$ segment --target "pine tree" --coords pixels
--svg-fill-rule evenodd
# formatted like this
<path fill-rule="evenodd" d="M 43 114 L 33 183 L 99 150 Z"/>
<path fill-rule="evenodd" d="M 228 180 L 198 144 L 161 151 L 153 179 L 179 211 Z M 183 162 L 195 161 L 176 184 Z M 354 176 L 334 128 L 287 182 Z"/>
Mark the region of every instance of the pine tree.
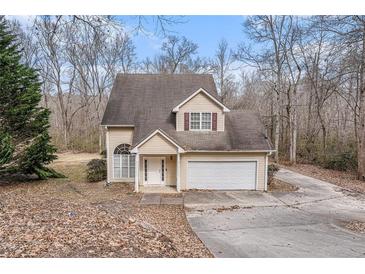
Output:
<path fill-rule="evenodd" d="M 21 62 L 21 56 L 22 52 L 16 42 L 16 36 L 11 33 L 4 17 L 0 17 L 0 174 L 11 173 L 36 174 L 41 179 L 45 179 L 51 177 L 62 177 L 62 175 L 45 166 L 57 158 L 54 154 L 56 150 L 54 146 L 50 144 L 50 137 L 48 133 L 50 111 L 39 106 L 41 98 L 41 84 L 36 70 L 27 66 Z"/>

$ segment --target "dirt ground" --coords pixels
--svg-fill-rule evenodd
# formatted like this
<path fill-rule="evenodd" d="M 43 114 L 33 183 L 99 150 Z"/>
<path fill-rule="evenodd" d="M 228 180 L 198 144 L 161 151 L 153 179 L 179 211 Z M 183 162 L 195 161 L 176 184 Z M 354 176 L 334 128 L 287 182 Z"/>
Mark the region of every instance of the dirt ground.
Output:
<path fill-rule="evenodd" d="M 290 192 L 297 191 L 298 189 L 298 187 L 288 183 L 282 181 L 275 178 L 274 178 L 268 186 L 268 191 L 271 192 Z"/>
<path fill-rule="evenodd" d="M 352 221 L 347 224 L 346 225 L 345 227 L 353 231 L 361 233 L 365 233 L 365 222 L 356 221 Z"/>
<path fill-rule="evenodd" d="M 307 164 L 298 164 L 294 165 L 282 165 L 282 167 L 314 178 L 326 181 L 352 191 L 360 192 L 361 193 L 365 193 L 365 182 L 356 179 L 356 174 L 353 172 L 346 172 L 334 170 L 326 169 L 318 166 Z"/>
<path fill-rule="evenodd" d="M 75 154 L 67 153 L 60 155 L 58 160 L 53 163 L 52 167 L 66 175 L 68 179 L 56 179 L 45 181 L 33 181 L 5 184 L 0 184 L 0 257 L 213 257 L 192 231 L 186 219 L 182 206 L 142 206 L 138 204 L 142 194 L 135 194 L 129 184 L 117 183 L 107 186 L 103 182 L 95 183 L 87 183 L 85 179 L 85 167 L 88 160 L 100 157 L 95 154 Z"/>

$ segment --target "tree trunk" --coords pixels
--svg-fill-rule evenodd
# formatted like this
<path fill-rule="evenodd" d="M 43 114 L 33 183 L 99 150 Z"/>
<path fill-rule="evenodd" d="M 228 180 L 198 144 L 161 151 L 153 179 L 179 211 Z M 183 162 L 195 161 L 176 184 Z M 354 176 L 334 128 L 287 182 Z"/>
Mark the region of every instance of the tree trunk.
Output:
<path fill-rule="evenodd" d="M 327 154 L 327 130 L 324 118 L 323 117 L 321 112 L 321 108 L 322 108 L 320 103 L 318 99 L 317 100 L 317 115 L 320 122 L 320 126 L 322 134 L 322 155 L 323 159 L 326 159 L 327 157 L 326 152 Z"/>
<path fill-rule="evenodd" d="M 105 137 L 105 132 L 103 127 L 99 126 L 99 151 L 100 155 L 106 148 Z"/>
<path fill-rule="evenodd" d="M 294 106 L 292 113 L 292 125 L 291 144 L 291 148 L 290 163 L 292 164 L 296 164 L 296 160 L 297 142 L 297 113 L 295 108 Z"/>
<path fill-rule="evenodd" d="M 290 147 L 289 152 L 289 158 L 290 164 L 295 164 L 296 162 L 296 153 L 297 147 L 296 149 L 297 143 L 297 120 L 296 101 L 294 97 L 293 99 L 293 103 L 290 107 L 290 111 L 288 111 L 289 123 L 289 137 L 290 135 L 289 142 Z M 293 97 L 297 96 L 296 95 L 294 91 L 293 93 Z"/>
<path fill-rule="evenodd" d="M 271 94 L 270 99 L 270 121 L 271 119 L 270 128 L 270 139 L 273 140 L 274 140 L 274 126 L 275 122 L 274 109 L 275 102 L 273 101 L 275 100 Z"/>
<path fill-rule="evenodd" d="M 280 130 L 280 119 L 279 115 L 280 109 L 280 95 L 279 90 L 276 96 L 275 107 L 274 111 L 275 111 L 274 115 L 275 119 L 274 121 L 275 123 L 274 127 L 275 137 L 275 150 L 276 150 L 274 159 L 277 164 L 279 161 L 279 148 Z"/>
<path fill-rule="evenodd" d="M 365 26 L 364 24 L 362 35 L 362 52 L 361 56 L 360 79 L 360 85 L 359 108 L 359 118 L 358 143 L 357 147 L 358 151 L 357 150 L 358 174 L 358 179 L 365 181 L 365 113 L 364 115 L 365 107 L 365 89 L 364 82 L 365 78 L 364 74 L 365 70 L 364 65 L 365 67 Z"/>

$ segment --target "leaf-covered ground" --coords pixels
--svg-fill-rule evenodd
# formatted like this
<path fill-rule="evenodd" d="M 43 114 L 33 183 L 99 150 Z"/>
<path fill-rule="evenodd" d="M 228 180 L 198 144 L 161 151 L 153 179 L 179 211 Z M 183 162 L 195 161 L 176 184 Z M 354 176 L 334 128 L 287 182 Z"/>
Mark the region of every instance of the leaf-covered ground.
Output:
<path fill-rule="evenodd" d="M 12 182 L 11 184 L 4 182 L 0 183 L 0 257 L 212 257 L 210 253 L 192 231 L 186 219 L 182 206 L 142 206 L 138 203 L 142 195 L 134 193 L 132 187 L 128 185 L 115 183 L 108 187 L 101 183 L 86 183 L 85 178 L 85 163 L 95 155 L 73 155 L 67 154 L 52 165 L 56 170 L 68 175 L 68 179 L 62 179 L 43 181 Z"/>
<path fill-rule="evenodd" d="M 353 231 L 361 233 L 365 233 L 365 222 L 356 221 L 352 221 L 347 224 L 346 223 L 346 228 L 347 228 Z"/>
<path fill-rule="evenodd" d="M 353 172 L 346 172 L 328 169 L 323 168 L 318 166 L 307 164 L 298 164 L 294 165 L 283 165 L 283 167 L 296 172 L 322 180 L 326 181 L 339 186 L 345 188 L 349 190 L 358 192 L 365 193 L 365 182 L 356 179 L 356 174 Z"/>
<path fill-rule="evenodd" d="M 273 178 L 271 182 L 268 186 L 268 191 L 271 192 L 293 192 L 298 190 L 298 187 L 294 185 L 284 182 L 275 178 Z"/>

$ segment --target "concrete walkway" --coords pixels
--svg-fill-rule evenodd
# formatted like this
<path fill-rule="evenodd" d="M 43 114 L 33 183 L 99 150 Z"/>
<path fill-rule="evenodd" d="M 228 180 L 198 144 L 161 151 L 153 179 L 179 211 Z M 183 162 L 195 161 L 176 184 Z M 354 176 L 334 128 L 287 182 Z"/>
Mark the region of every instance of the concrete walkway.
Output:
<path fill-rule="evenodd" d="M 365 221 L 365 196 L 357 193 L 348 192 L 335 185 L 287 170 L 282 169 L 275 175 L 278 179 L 298 186 L 299 190 L 295 192 L 279 193 L 261 193 L 245 191 L 189 192 L 184 195 L 188 221 L 195 232 L 216 257 L 365 257 L 365 235 L 344 229 L 344 223 L 353 220 Z"/>
<path fill-rule="evenodd" d="M 140 204 L 145 205 L 183 205 L 183 198 L 181 195 L 177 196 L 163 196 L 162 194 L 154 193 L 144 193 L 142 197 L 140 203 Z"/>

